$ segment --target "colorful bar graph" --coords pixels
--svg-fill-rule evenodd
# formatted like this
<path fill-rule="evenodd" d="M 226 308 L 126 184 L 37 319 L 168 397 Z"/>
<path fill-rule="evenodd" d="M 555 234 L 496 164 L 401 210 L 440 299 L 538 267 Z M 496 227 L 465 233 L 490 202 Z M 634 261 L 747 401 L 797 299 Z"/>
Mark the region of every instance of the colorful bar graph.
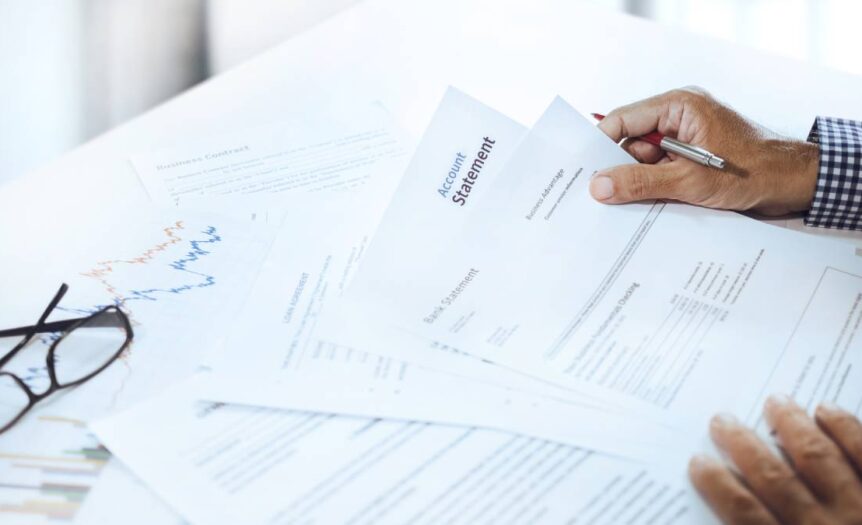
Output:
<path fill-rule="evenodd" d="M 110 457 L 110 453 L 89 434 L 83 422 L 59 416 L 41 416 L 28 423 L 27 434 L 34 434 L 34 440 L 64 444 L 44 453 L 24 453 L 7 451 L 7 447 L 0 445 L 0 522 L 4 522 L 3 516 L 27 517 L 27 522 L 42 523 L 72 520 Z M 33 448 L 50 448 L 45 445 Z"/>

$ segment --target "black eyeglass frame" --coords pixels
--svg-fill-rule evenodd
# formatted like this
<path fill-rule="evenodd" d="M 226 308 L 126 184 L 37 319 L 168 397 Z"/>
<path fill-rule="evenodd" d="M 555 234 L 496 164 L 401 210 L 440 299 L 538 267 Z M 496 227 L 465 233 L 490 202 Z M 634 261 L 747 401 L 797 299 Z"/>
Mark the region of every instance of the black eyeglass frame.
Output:
<path fill-rule="evenodd" d="M 29 326 L 0 330 L 0 338 L 23 336 L 22 340 L 4 355 L 0 360 L 0 376 L 8 376 L 16 383 L 28 397 L 28 404 L 17 416 L 0 428 L 0 434 L 10 429 L 39 402 L 59 390 L 80 385 L 88 381 L 106 369 L 127 349 L 133 339 L 134 335 L 129 318 L 118 306 L 112 305 L 104 307 L 90 315 L 83 317 L 58 321 L 46 322 L 47 318 L 54 310 L 68 290 L 68 285 L 63 283 L 54 297 L 42 314 L 36 324 Z M 123 343 L 118 349 L 103 365 L 81 378 L 68 383 L 60 383 L 57 378 L 54 362 L 56 348 L 67 335 L 83 325 L 92 327 L 111 326 L 124 329 L 126 335 Z M 18 354 L 33 338 L 37 334 L 54 333 L 63 332 L 51 345 L 46 355 L 46 367 L 50 380 L 49 386 L 44 392 L 37 394 L 18 376 L 10 372 L 2 371 L 2 367 Z M 87 322 L 96 319 L 103 319 L 107 312 L 111 312 L 115 315 L 107 316 L 111 323 L 92 324 Z"/>

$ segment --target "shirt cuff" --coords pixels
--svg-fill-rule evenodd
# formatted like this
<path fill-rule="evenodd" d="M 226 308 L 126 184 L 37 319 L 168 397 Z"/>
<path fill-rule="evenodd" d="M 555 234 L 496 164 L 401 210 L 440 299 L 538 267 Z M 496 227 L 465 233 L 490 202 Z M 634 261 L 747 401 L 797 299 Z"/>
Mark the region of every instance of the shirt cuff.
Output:
<path fill-rule="evenodd" d="M 819 145 L 820 152 L 818 177 L 814 199 L 805 219 L 805 224 L 811 226 L 844 229 L 862 229 L 862 122 L 838 118 L 824 117 L 817 117 L 809 135 L 808 140 Z"/>

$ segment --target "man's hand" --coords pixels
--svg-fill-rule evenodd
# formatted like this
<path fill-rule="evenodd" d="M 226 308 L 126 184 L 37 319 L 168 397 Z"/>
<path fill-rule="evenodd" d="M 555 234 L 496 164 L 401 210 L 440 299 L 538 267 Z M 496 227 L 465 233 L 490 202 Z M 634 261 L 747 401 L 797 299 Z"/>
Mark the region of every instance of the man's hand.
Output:
<path fill-rule="evenodd" d="M 753 123 L 697 88 L 688 88 L 668 92 L 612 111 L 599 125 L 600 129 L 616 142 L 623 140 L 622 147 L 643 164 L 620 166 L 599 172 L 591 182 L 590 189 L 593 197 L 602 202 L 612 204 L 651 199 L 670 199 L 707 207 L 737 210 L 751 210 L 767 215 L 780 215 L 809 209 L 813 199 L 818 172 L 819 154 L 817 145 L 782 137 Z M 634 138 L 656 130 L 663 134 L 706 149 L 727 160 L 725 170 L 709 168 L 686 159 L 667 154 L 658 147 Z"/>
<path fill-rule="evenodd" d="M 769 398 L 764 413 L 788 462 L 780 459 L 753 432 L 728 416 L 718 416 L 713 419 L 710 429 L 711 437 L 735 468 L 735 473 L 717 461 L 703 456 L 694 457 L 688 467 L 693 484 L 722 521 L 731 524 L 862 524 L 862 425 L 855 416 L 836 407 L 822 405 L 817 409 L 814 421 L 790 399 L 782 396 Z"/>

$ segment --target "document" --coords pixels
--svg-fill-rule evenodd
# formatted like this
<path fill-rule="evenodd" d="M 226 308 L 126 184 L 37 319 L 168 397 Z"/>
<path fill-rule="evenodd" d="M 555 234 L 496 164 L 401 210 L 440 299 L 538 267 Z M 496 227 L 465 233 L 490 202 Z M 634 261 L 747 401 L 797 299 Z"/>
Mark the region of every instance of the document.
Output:
<path fill-rule="evenodd" d="M 632 160 L 561 99 L 557 99 L 513 152 L 491 186 L 484 177 L 486 166 L 494 164 L 496 137 L 473 129 L 473 149 L 461 144 L 460 132 L 426 134 L 393 200 L 345 298 L 322 320 L 321 338 L 362 348 L 375 339 L 380 327 L 394 327 L 584 393 L 686 430 L 705 427 L 707 417 L 718 411 L 751 414 L 783 356 L 794 347 L 829 348 L 852 326 L 856 298 L 862 293 L 862 265 L 843 244 L 773 228 L 732 213 L 661 202 L 614 206 L 597 204 L 586 191 L 590 176 L 598 169 Z M 396 348 L 387 346 L 380 351 L 410 360 Z M 453 150 L 466 160 L 455 170 Z M 847 386 L 835 379 L 836 392 Z M 450 177 L 458 181 L 447 190 Z"/>
<path fill-rule="evenodd" d="M 241 370 L 253 375 L 276 368 L 288 368 L 293 365 L 297 355 L 316 342 L 318 317 L 324 307 L 341 295 L 350 281 L 366 251 L 395 189 L 378 178 L 361 190 L 363 195 L 332 194 L 310 203 L 294 202 L 288 207 L 294 218 L 286 222 L 279 235 L 279 241 L 263 270 L 268 277 L 262 277 L 257 286 L 256 298 L 245 310 L 245 317 L 255 316 L 288 325 L 293 324 L 289 345 L 265 345 L 253 354 L 237 348 L 242 344 L 241 335 L 212 364 L 234 374 Z M 492 132 L 503 140 L 497 146 L 499 156 L 504 159 L 521 139 L 527 128 L 454 90 L 450 90 L 438 114 L 428 129 L 426 135 L 450 134 L 451 128 L 462 130 L 466 136 L 475 131 Z M 460 361 L 452 361 L 448 347 L 435 345 L 445 351 L 425 352 L 431 341 L 416 339 L 423 352 L 410 352 L 411 361 L 441 369 L 452 366 L 459 372 L 463 366 Z M 486 183 L 490 184 L 503 161 L 485 166 Z M 425 225 L 426 235 L 436 235 L 440 230 L 430 223 Z M 221 205 L 221 197 L 210 197 L 200 200 L 203 207 L 214 200 Z M 286 285 L 290 286 L 288 308 L 283 290 Z M 381 345 L 376 341 L 370 346 L 378 353 Z M 419 159 L 425 154 L 421 148 L 415 153 Z M 250 205 L 242 209 L 244 213 L 253 209 Z M 281 268 L 288 277 L 277 275 Z M 267 287 L 277 291 L 267 294 Z M 396 251 L 398 257 L 406 256 Z M 236 330 L 242 334 L 250 331 Z"/>
<path fill-rule="evenodd" d="M 791 396 L 812 414 L 818 403 L 828 401 L 862 417 L 862 335 L 859 330 L 862 325 L 862 295 L 858 290 L 860 277 L 830 267 L 825 269 L 810 295 L 804 311 L 793 330 L 793 334 L 782 349 L 778 360 L 763 383 L 759 398 L 746 416 L 748 421 L 759 426 L 764 433 L 768 431 L 759 411 L 766 397 L 773 392 L 781 392 Z"/>
<path fill-rule="evenodd" d="M 328 303 L 338 297 L 361 261 L 370 233 L 369 224 L 364 224 L 366 199 L 345 200 L 336 195 L 298 214 L 302 221 L 287 220 L 278 235 L 253 288 L 224 345 L 209 360 L 210 369 L 197 390 L 198 398 L 221 402 L 383 418 L 425 421 L 495 428 L 570 444 L 621 456 L 656 461 L 669 454 L 678 435 L 668 427 L 589 403 L 565 390 L 396 331 L 377 341 L 377 346 L 421 347 L 420 352 L 436 355 L 443 371 L 374 354 L 373 349 L 338 346 L 315 337 L 317 319 Z"/>
<path fill-rule="evenodd" d="M 381 166 L 402 161 L 408 150 L 408 140 L 380 104 L 370 104 L 365 109 L 345 111 L 323 111 L 293 116 L 287 121 L 258 128 L 214 136 L 133 157 L 133 164 L 152 199 L 162 206 L 191 206 L 211 196 L 264 195 L 300 195 L 325 191 L 344 191 L 361 186 L 376 176 L 401 176 L 401 168 L 388 169 Z"/>
<path fill-rule="evenodd" d="M 0 307 L 6 327 L 32 324 L 63 281 L 71 286 L 55 318 L 76 316 L 119 299 L 130 310 L 136 337 L 129 352 L 93 381 L 47 399 L 0 439 L 0 516 L 46 516 L 52 519 L 72 519 L 90 493 L 99 495 L 98 482 L 111 456 L 87 429 L 87 422 L 149 396 L 164 386 L 195 372 L 211 350 L 220 346 L 269 248 L 271 228 L 280 225 L 286 215 L 298 221 L 295 201 L 308 208 L 322 195 L 354 195 L 357 187 L 377 189 L 365 199 L 380 198 L 380 210 L 403 172 L 396 164 L 405 160 L 409 144 L 382 108 L 369 106 L 366 110 L 299 116 L 286 123 L 206 139 L 134 158 L 134 163 L 155 201 L 170 206 L 166 214 L 131 208 L 113 221 L 104 221 L 104 214 L 85 210 L 68 218 L 69 228 L 62 228 L 62 235 L 45 235 L 46 227 L 35 237 L 33 224 L 4 227 L 4 241 L 18 248 L 7 255 L 0 281 L 6 300 Z M 35 344 L 9 365 L 35 386 L 45 385 L 45 344 Z M 17 342 L 2 340 L 0 346 Z"/>
<path fill-rule="evenodd" d="M 577 448 L 529 437 L 473 428 L 339 416 L 195 402 L 194 382 L 181 384 L 129 410 L 93 425 L 98 436 L 115 454 L 186 519 L 194 523 L 535 523 L 714 523 L 714 519 L 682 480 L 664 478 L 641 466 Z"/>
<path fill-rule="evenodd" d="M 89 525 L 122 523 L 126 525 L 182 525 L 186 522 L 170 508 L 116 459 L 111 459 L 101 472 L 95 484 L 90 490 L 80 509 L 76 514 L 74 522 L 78 525 Z"/>
<path fill-rule="evenodd" d="M 34 324 L 63 281 L 70 289 L 48 321 L 84 316 L 105 305 L 122 303 L 132 322 L 135 340 L 123 355 L 98 376 L 83 385 L 61 391 L 35 406 L 17 425 L 0 436 L 0 522 L 26 515 L 71 520 L 107 465 L 111 454 L 91 435 L 86 423 L 153 395 L 162 388 L 194 372 L 208 351 L 218 345 L 225 334 L 222 329 L 239 309 L 269 247 L 270 231 L 252 224 L 233 222 L 222 217 L 175 211 L 164 213 L 130 209 L 120 220 L 95 225 L 102 229 L 64 228 L 59 236 L 33 243 L 32 231 L 23 226 L 5 229 L 4 240 L 17 247 L 13 256 L 19 261 L 36 260 L 39 264 L 7 264 L 0 276 L 4 300 L 0 302 L 0 315 L 6 328 Z M 52 340 L 48 335 L 33 341 L 3 369 L 17 374 L 38 393 L 47 387 L 46 353 Z M 65 254 L 62 258 L 35 258 L 48 242 L 52 252 Z M 19 340 L 5 337 L 0 343 L 6 351 Z"/>

